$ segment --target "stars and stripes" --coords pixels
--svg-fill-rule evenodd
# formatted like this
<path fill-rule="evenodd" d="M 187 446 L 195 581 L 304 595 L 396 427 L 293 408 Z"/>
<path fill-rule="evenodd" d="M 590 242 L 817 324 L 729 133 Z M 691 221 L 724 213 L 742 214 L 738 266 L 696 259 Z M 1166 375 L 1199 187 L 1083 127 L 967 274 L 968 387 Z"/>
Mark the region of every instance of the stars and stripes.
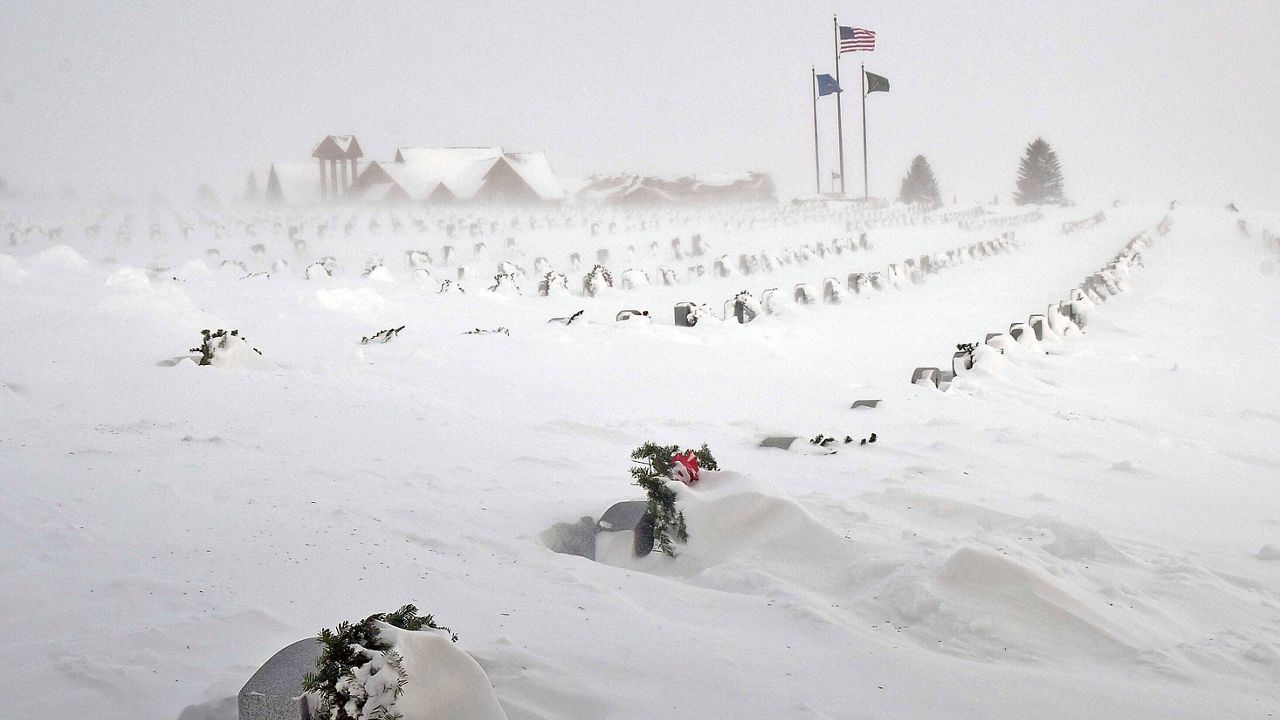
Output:
<path fill-rule="evenodd" d="M 875 51 L 875 32 L 867 29 L 843 26 L 839 26 L 839 53 L 858 51 Z"/>

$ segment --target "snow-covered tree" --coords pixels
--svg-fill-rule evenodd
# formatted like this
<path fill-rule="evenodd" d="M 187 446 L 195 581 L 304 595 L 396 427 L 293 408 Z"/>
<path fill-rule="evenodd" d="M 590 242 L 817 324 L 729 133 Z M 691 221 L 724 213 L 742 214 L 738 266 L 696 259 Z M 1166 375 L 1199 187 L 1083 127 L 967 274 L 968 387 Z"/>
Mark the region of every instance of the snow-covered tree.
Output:
<path fill-rule="evenodd" d="M 1017 190 L 1014 196 L 1015 202 L 1020 205 L 1033 204 L 1065 204 L 1062 175 L 1058 157 L 1048 143 L 1041 138 L 1037 138 L 1027 146 L 1025 155 L 1020 162 L 1017 183 Z"/>
<path fill-rule="evenodd" d="M 921 204 L 931 208 L 942 206 L 942 201 L 939 188 L 932 170 L 926 158 L 922 155 L 917 155 L 913 160 L 907 173 L 902 182 L 898 201 L 907 204 Z"/>

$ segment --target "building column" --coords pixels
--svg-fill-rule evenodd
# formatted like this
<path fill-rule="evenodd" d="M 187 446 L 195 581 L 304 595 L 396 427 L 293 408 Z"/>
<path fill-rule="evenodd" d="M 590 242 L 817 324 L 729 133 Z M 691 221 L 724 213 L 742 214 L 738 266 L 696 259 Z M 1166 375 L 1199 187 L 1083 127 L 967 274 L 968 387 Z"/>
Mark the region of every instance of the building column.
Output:
<path fill-rule="evenodd" d="M 330 159 L 330 171 L 331 175 L 330 179 L 331 185 L 331 193 L 332 197 L 336 198 L 339 196 L 337 163 L 336 159 Z"/>
<path fill-rule="evenodd" d="M 346 158 L 337 161 L 339 170 L 339 196 L 345 195 L 348 185 Z"/>
<path fill-rule="evenodd" d="M 322 199 L 327 198 L 328 194 L 328 186 L 325 167 L 325 160 L 321 157 L 319 160 L 320 176 L 320 186 Z"/>

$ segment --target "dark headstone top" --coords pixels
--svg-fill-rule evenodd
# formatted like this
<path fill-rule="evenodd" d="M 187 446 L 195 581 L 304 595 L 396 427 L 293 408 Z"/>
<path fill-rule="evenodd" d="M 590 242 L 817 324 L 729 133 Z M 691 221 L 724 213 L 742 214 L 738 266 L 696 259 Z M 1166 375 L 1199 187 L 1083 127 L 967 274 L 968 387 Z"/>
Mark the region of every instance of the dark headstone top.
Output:
<path fill-rule="evenodd" d="M 279 651 L 257 670 L 241 690 L 238 696 L 238 710 L 239 720 L 310 720 L 310 714 L 302 686 L 303 676 L 316 669 L 316 662 L 322 652 L 322 646 L 317 638 L 308 638 L 289 645 Z"/>

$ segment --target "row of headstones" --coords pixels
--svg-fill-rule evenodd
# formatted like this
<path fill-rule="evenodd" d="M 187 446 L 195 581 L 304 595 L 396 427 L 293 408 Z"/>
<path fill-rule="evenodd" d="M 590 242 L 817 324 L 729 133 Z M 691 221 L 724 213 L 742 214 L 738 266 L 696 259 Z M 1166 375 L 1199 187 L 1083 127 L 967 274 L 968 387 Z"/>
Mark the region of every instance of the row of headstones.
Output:
<path fill-rule="evenodd" d="M 889 265 L 884 272 L 854 272 L 847 276 L 845 288 L 857 296 L 868 291 L 879 291 L 893 288 L 900 289 L 908 282 L 914 285 L 922 284 L 926 276 L 963 263 L 969 260 L 991 257 L 1016 247 L 1013 232 L 1006 232 L 996 239 L 972 243 L 940 253 L 905 259 L 901 264 L 894 263 Z M 828 277 L 823 279 L 821 302 L 828 304 L 839 304 L 842 300 L 841 288 L 836 278 Z M 814 304 L 818 301 L 808 283 L 800 283 L 795 286 L 793 297 L 796 303 L 804 305 Z"/>
<path fill-rule="evenodd" d="M 1106 220 L 1105 214 L 1102 210 L 1094 215 L 1080 220 L 1074 221 L 1063 222 L 1061 228 L 1063 234 L 1068 234 L 1093 227 L 1100 224 Z"/>
<path fill-rule="evenodd" d="M 908 281 L 917 285 L 923 283 L 925 276 L 964 262 L 965 258 L 974 259 L 990 257 L 1016 247 L 1013 232 L 1007 232 L 997 239 L 975 243 L 934 255 L 923 255 L 918 259 L 910 258 L 903 261 L 901 271 L 896 263 L 889 265 L 885 272 L 851 272 L 843 285 L 836 277 L 823 278 L 821 295 L 816 294 L 809 283 L 798 283 L 793 287 L 792 300 L 797 305 L 830 304 L 842 304 L 846 289 L 855 295 L 901 287 Z M 779 288 L 764 289 L 758 301 L 745 290 L 724 303 L 723 320 L 735 319 L 740 323 L 747 323 L 759 316 L 775 314 L 778 308 Z M 707 306 L 684 302 L 675 306 L 675 323 L 679 326 L 694 326 L 701 317 L 715 316 Z"/>
<path fill-rule="evenodd" d="M 1018 226 L 1039 221 L 1043 217 L 1039 208 L 1022 214 L 996 217 L 988 217 L 982 216 L 969 219 L 961 219 L 958 224 L 962 230 L 976 230 L 986 228 L 1005 228 Z"/>
<path fill-rule="evenodd" d="M 815 255 L 820 258 L 871 248 L 865 231 L 856 242 L 853 238 L 834 239 L 829 243 L 802 244 L 797 250 L 785 250 L 781 257 L 773 253 L 745 254 L 739 256 L 738 271 L 745 276 L 760 271 L 772 271 L 785 264 L 808 261 Z M 410 270 L 418 280 L 434 281 L 432 270 L 435 261 L 427 250 L 410 250 L 406 252 Z M 527 271 L 507 261 L 501 261 L 492 290 L 512 286 L 519 292 L 521 276 L 527 276 Z M 535 261 L 534 273 L 540 278 L 541 290 L 545 291 L 559 284 L 567 284 L 567 278 L 553 271 L 550 261 L 545 257 L 537 257 Z M 337 267 L 331 256 L 308 266 L 305 274 L 310 279 L 321 276 L 331 276 Z M 647 272 L 629 269 L 623 273 L 623 287 L 628 289 L 651 284 Z M 712 271 L 715 276 L 728 278 L 732 273 L 728 256 L 722 256 L 714 261 Z M 699 233 L 691 236 L 689 257 L 703 256 L 709 249 Z M 442 290 L 459 287 L 471 271 L 466 265 L 458 265 L 456 279 L 443 281 Z M 658 273 L 663 285 L 677 285 L 678 279 L 671 267 L 661 266 Z M 443 245 L 440 258 L 446 266 L 456 258 L 454 245 Z M 606 267 L 611 256 L 608 248 L 596 250 L 596 267 Z M 676 259 L 683 259 L 685 255 L 681 238 L 671 239 L 671 246 Z M 479 242 L 473 245 L 473 257 L 480 258 L 487 256 L 487 243 Z M 570 270 L 577 271 L 582 267 L 581 254 L 574 252 L 569 257 Z M 687 269 L 690 279 L 706 275 L 706 266 L 696 265 Z M 296 252 L 302 255 L 307 249 L 305 239 L 293 236 L 292 243 Z M 266 245 L 259 243 L 250 246 L 252 255 L 265 255 Z M 367 276 L 383 262 L 371 258 L 363 274 Z M 504 244 L 509 255 L 517 249 L 515 238 L 508 237 Z M 932 261 L 927 255 L 920 259 L 927 272 Z M 231 263 L 245 270 L 246 263 L 228 260 L 223 265 Z M 210 248 L 205 252 L 212 256 L 221 254 L 217 248 Z M 651 253 L 657 253 L 659 245 L 655 240 L 650 246 Z M 584 295 L 595 295 L 587 290 L 588 284 L 584 280 Z M 273 266 L 273 271 L 283 271 L 287 263 L 279 267 Z M 498 276 L 509 275 L 508 282 L 500 281 Z M 634 254 L 635 246 L 628 248 Z"/>
<path fill-rule="evenodd" d="M 1068 300 L 1050 304 L 1044 314 L 1031 314 L 1025 323 L 1017 322 L 1010 324 L 1008 332 L 987 334 L 983 343 L 1002 353 L 1014 344 L 1035 352 L 1043 352 L 1042 343 L 1055 341 L 1082 334 L 1087 323 L 1087 314 L 1090 309 L 1129 289 L 1126 279 L 1134 267 L 1143 267 L 1142 252 L 1154 243 L 1145 231 L 1128 241 L 1112 259 L 1070 291 Z M 953 355 L 950 371 L 934 367 L 918 367 L 912 372 L 911 383 L 931 386 L 941 390 L 947 389 L 954 378 L 972 369 L 975 361 L 974 347 L 961 345 Z M 1156 233 L 1162 236 L 1168 233 L 1172 226 L 1172 220 L 1166 216 L 1156 228 Z"/>

